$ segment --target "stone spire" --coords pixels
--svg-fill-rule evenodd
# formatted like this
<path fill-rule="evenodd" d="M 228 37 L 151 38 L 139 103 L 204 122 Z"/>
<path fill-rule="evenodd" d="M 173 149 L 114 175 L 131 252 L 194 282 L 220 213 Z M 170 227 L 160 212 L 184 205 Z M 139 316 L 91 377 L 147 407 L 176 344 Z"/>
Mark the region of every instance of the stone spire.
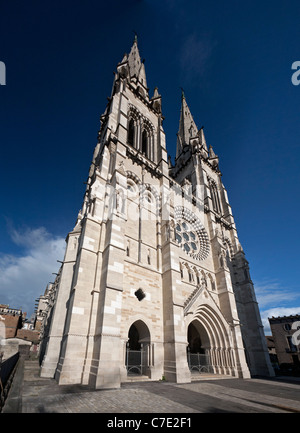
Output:
<path fill-rule="evenodd" d="M 144 63 L 144 59 L 142 62 L 141 60 L 138 48 L 137 40 L 137 36 L 136 35 L 130 52 L 128 56 L 128 62 L 130 75 L 130 79 L 133 79 L 135 77 L 137 81 L 143 85 L 143 87 L 147 88 L 147 84 Z"/>
<path fill-rule="evenodd" d="M 185 96 L 182 89 L 181 106 L 180 119 L 179 124 L 179 128 L 177 136 L 177 146 L 176 159 L 180 155 L 185 145 L 189 145 L 189 141 L 191 137 L 197 136 L 198 130 L 186 101 Z"/>

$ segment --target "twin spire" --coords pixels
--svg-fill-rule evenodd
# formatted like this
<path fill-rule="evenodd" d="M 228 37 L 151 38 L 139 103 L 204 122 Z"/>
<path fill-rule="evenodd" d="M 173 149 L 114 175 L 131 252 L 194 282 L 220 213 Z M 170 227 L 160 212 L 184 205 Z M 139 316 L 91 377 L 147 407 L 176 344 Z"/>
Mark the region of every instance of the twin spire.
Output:
<path fill-rule="evenodd" d="M 197 138 L 200 145 L 208 155 L 208 151 L 203 129 L 203 127 L 198 130 L 186 101 L 183 89 L 182 88 L 179 128 L 177 135 L 177 141 L 176 160 L 182 152 L 185 146 L 189 146 L 191 138 Z M 144 61 L 142 61 L 139 52 L 137 40 L 137 35 L 136 35 L 130 51 L 129 55 L 125 54 L 122 60 L 118 65 L 118 71 L 122 74 L 127 75 L 130 82 L 140 87 L 142 86 L 146 92 L 148 97 L 148 92 Z M 209 146 L 209 158 L 212 159 L 217 158 L 211 146 Z M 158 93 L 157 88 L 155 88 L 154 95 L 151 101 L 155 101 L 157 98 L 162 99 Z"/>

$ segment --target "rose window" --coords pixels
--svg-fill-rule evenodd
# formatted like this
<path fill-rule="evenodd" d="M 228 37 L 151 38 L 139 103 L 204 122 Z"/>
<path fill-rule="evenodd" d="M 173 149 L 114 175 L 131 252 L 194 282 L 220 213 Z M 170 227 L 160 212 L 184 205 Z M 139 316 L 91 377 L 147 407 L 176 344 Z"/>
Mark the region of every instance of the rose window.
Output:
<path fill-rule="evenodd" d="M 193 252 L 195 253 L 199 252 L 200 243 L 198 238 L 196 234 L 192 229 L 192 228 L 188 223 L 184 222 L 178 222 L 176 226 L 176 239 L 177 241 L 183 248 L 187 253 Z"/>
<path fill-rule="evenodd" d="M 204 227 L 200 221 L 193 212 L 182 207 L 176 207 L 175 210 L 176 219 L 175 228 L 175 238 L 177 242 L 186 253 L 192 257 L 198 260 L 204 260 L 208 256 L 209 252 L 209 241 L 207 233 Z"/>

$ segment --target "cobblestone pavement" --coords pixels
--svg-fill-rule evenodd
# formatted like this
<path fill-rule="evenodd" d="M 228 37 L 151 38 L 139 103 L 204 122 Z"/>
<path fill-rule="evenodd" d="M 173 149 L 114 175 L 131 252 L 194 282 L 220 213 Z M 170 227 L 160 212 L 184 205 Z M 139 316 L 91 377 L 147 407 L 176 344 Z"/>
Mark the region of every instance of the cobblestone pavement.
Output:
<path fill-rule="evenodd" d="M 244 379 L 210 377 L 187 384 L 178 384 L 167 382 L 129 382 L 122 384 L 121 389 L 107 390 L 92 390 L 88 387 L 73 385 L 59 386 L 54 379 L 39 378 L 39 367 L 37 361 L 25 361 L 24 368 L 24 373 L 19 392 L 21 403 L 18 407 L 18 412 L 27 413 L 164 413 L 196 413 L 287 413 L 300 412 L 300 382 L 289 383 L 285 381 L 276 379 Z"/>

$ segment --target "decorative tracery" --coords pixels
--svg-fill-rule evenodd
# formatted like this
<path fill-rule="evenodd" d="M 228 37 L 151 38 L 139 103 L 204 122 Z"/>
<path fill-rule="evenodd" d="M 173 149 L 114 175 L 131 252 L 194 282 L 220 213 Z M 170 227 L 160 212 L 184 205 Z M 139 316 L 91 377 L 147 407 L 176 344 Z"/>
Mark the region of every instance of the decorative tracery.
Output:
<path fill-rule="evenodd" d="M 154 150 L 154 133 L 155 129 L 154 126 L 149 119 L 148 119 L 138 111 L 136 107 L 130 104 L 128 112 L 127 142 L 131 146 L 138 150 L 143 154 L 149 159 L 153 160 L 155 159 Z"/>
<path fill-rule="evenodd" d="M 181 206 L 177 206 L 179 207 L 175 207 L 175 239 L 185 252 L 192 257 L 198 260 L 202 260 L 206 259 L 209 253 L 209 241 L 207 233 L 204 227 L 198 217 L 191 211 Z"/>
<path fill-rule="evenodd" d="M 220 214 L 221 212 L 221 206 L 220 201 L 217 184 L 216 183 L 214 180 L 209 178 L 209 183 L 210 193 L 212 201 L 212 206 L 214 211 Z"/>

